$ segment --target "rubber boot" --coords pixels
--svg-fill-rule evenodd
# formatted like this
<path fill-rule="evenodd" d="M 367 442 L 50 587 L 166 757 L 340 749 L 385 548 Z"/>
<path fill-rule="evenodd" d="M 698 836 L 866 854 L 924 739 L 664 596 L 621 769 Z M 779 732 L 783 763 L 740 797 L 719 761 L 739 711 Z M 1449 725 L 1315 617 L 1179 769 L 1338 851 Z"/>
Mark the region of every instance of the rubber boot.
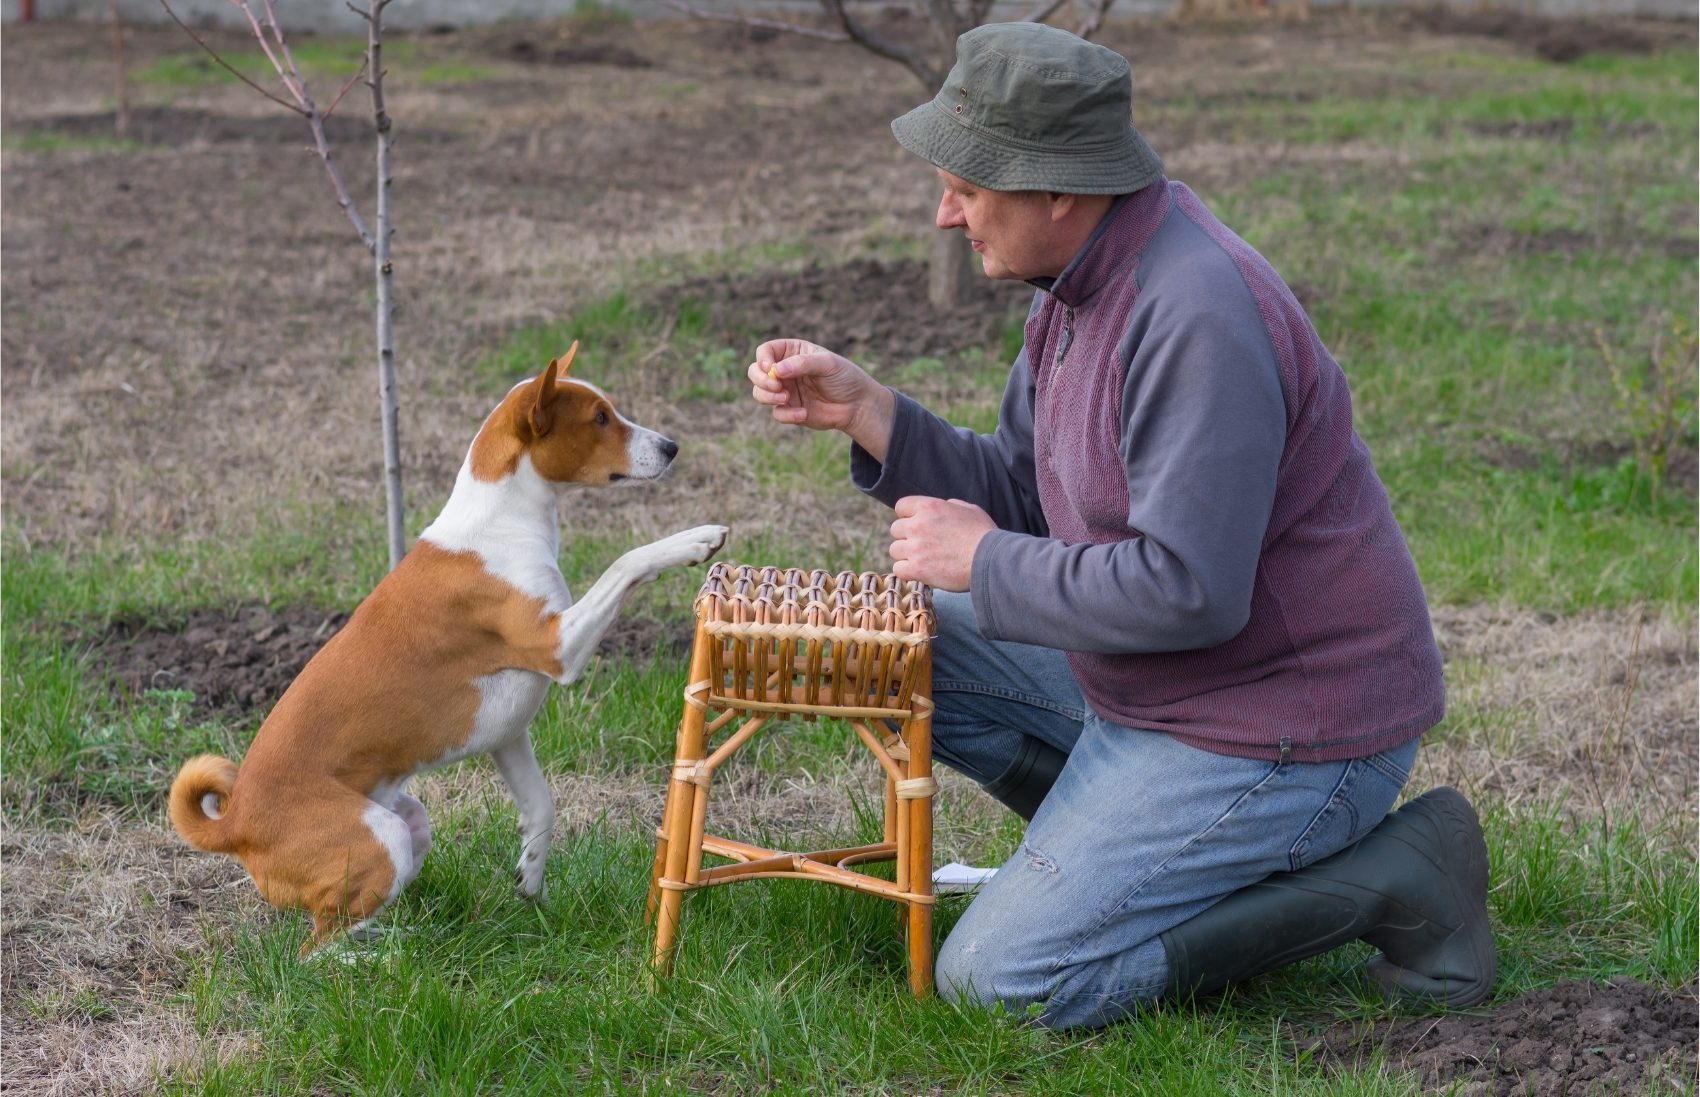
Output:
<path fill-rule="evenodd" d="M 1068 755 L 1036 737 L 1026 736 L 1021 747 L 1001 775 L 983 786 L 985 791 L 1026 820 L 1030 822 L 1063 769 Z"/>
<path fill-rule="evenodd" d="M 1387 996 L 1424 1006 L 1471 1007 L 1489 996 L 1495 978 L 1496 954 L 1486 906 L 1489 858 L 1477 815 L 1463 794 L 1445 786 L 1427 792 L 1391 814 L 1362 840 L 1302 870 L 1278 873 L 1229 895 L 1221 902 L 1161 936 L 1170 967 L 1169 998 L 1209 992 L 1361 939 L 1383 951 L 1365 966 Z"/>

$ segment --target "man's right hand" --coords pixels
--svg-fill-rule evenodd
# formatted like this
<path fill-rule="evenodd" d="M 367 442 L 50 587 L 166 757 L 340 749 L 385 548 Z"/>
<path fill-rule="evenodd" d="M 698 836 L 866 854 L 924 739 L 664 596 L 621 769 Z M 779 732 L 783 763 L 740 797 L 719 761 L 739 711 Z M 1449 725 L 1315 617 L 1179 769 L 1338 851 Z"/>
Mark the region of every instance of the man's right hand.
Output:
<path fill-rule="evenodd" d="M 847 434 L 877 460 L 883 462 L 890 438 L 895 411 L 895 396 L 854 363 L 815 344 L 800 340 L 773 340 L 758 347 L 756 361 L 747 368 L 755 401 L 771 407 L 775 421 L 821 430 L 836 429 Z"/>

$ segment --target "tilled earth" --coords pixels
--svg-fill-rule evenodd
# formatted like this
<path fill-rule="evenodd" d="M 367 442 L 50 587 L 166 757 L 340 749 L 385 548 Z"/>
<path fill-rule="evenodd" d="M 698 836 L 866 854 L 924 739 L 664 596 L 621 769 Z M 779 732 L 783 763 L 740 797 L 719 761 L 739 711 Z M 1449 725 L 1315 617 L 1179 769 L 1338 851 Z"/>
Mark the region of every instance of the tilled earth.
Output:
<path fill-rule="evenodd" d="M 1455 1093 L 1463 1097 L 1507 1097 L 1512 1094 L 1547 1097 L 1642 1093 L 1660 1082 L 1678 1092 L 1691 1092 L 1697 1068 L 1696 1042 L 1700 1021 L 1694 986 L 1674 994 L 1621 975 L 1605 986 L 1575 981 L 1524 994 L 1493 1009 L 1433 1017 L 1410 1017 L 1365 1027 L 1345 1022 L 1306 1043 L 1312 1052 L 1351 1065 L 1363 1065 L 1378 1051 L 1385 1051 L 1389 1067 L 1417 1073 L 1426 1090 Z"/>
<path fill-rule="evenodd" d="M 916 260 L 882 261 L 864 258 L 833 266 L 812 265 L 798 272 L 766 271 L 744 276 L 725 275 L 691 278 L 664 289 L 656 298 L 657 306 L 667 312 L 688 301 L 706 307 L 711 335 L 731 343 L 753 345 L 770 338 L 801 335 L 859 361 L 902 363 L 921 357 L 940 357 L 972 348 L 997 345 L 1003 325 L 1020 321 L 1034 293 L 1030 286 L 972 279 L 968 299 L 956 308 L 942 313 L 928 302 L 926 265 Z"/>
<path fill-rule="evenodd" d="M 308 606 L 291 606 L 275 613 L 261 605 L 230 611 L 202 610 L 173 625 L 122 618 L 92 640 L 91 653 L 94 664 L 109 677 L 120 696 L 135 697 L 148 690 L 185 690 L 194 693 L 196 711 L 203 714 L 221 711 L 235 715 L 270 707 L 324 644 L 347 622 L 348 613 L 326 613 Z M 673 658 L 688 649 L 692 633 L 688 625 L 621 615 L 597 647 L 600 655 L 647 661 L 659 654 Z"/>

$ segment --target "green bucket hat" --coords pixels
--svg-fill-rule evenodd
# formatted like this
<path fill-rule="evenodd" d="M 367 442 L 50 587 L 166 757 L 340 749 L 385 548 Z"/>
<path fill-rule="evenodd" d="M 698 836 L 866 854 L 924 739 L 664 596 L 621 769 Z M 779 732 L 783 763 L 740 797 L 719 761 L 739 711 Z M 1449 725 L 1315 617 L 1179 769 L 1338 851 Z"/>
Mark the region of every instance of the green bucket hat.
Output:
<path fill-rule="evenodd" d="M 1131 124 L 1132 84 L 1129 62 L 1116 52 L 1041 23 L 990 23 L 959 36 L 956 62 L 936 98 L 891 122 L 895 137 L 910 152 L 977 186 L 996 191 L 1045 191 L 1084 194 L 1123 194 L 1139 190 L 1161 177 L 1164 164 Z"/>

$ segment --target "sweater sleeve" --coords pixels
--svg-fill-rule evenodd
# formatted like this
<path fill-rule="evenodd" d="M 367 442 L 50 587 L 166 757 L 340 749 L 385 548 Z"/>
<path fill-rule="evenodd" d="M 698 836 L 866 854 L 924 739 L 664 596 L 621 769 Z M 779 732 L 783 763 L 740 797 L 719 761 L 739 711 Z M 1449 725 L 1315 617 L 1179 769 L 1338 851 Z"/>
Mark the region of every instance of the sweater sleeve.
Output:
<path fill-rule="evenodd" d="M 1234 637 L 1247 623 L 1262 543 L 1271 513 L 1286 434 L 1286 411 L 1273 344 L 1249 288 L 1221 249 L 1192 247 L 1171 262 L 1150 264 L 1164 271 L 1163 284 L 1142 292 L 1118 351 L 1126 371 L 1121 410 L 1121 446 L 1129 497 L 1128 538 L 1105 544 L 1073 544 L 1020 532 L 995 531 L 980 541 L 973 564 L 970 592 L 985 636 L 1078 652 L 1109 654 L 1178 651 L 1214 646 Z"/>
<path fill-rule="evenodd" d="M 851 445 L 851 477 L 856 487 L 889 506 L 908 495 L 961 499 L 981 506 L 1002 530 L 1042 537 L 1049 531 L 1038 500 L 1033 454 L 1034 379 L 1023 351 L 1014 362 L 1000 407 L 998 429 L 988 436 L 950 423 L 898 392 L 893 430 L 883 465 L 858 445 Z"/>

